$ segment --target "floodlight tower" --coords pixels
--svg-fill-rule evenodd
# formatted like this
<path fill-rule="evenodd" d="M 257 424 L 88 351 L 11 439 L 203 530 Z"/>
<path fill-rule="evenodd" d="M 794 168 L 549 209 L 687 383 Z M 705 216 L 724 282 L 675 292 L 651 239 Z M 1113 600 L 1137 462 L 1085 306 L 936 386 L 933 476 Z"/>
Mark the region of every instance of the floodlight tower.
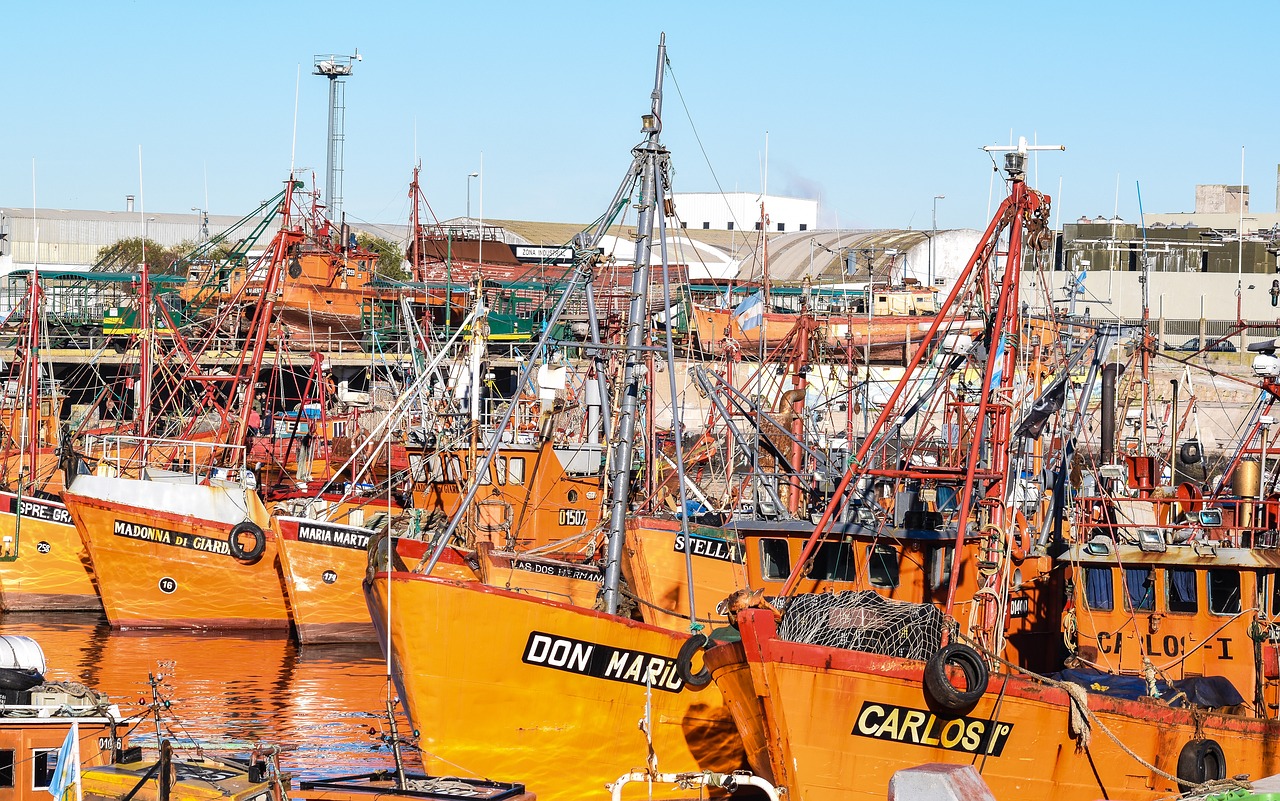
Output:
<path fill-rule="evenodd" d="M 356 49 L 355 55 L 318 55 L 314 57 L 314 74 L 326 77 L 329 81 L 329 101 L 325 200 L 330 220 L 341 221 L 342 194 L 341 190 L 344 134 L 345 100 L 345 77 L 351 75 L 354 62 L 363 60 Z"/>

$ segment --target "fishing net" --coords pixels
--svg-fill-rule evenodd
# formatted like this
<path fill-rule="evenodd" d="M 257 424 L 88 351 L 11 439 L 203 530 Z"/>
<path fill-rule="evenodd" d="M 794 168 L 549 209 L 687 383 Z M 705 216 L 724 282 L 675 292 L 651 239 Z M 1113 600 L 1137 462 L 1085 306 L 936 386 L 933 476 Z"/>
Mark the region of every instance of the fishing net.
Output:
<path fill-rule="evenodd" d="M 943 630 L 943 617 L 937 608 L 931 605 L 889 600 L 870 590 L 823 594 L 800 595 L 787 600 L 778 629 L 779 636 L 786 641 L 860 651 L 895 657 L 926 660 L 938 650 Z"/>

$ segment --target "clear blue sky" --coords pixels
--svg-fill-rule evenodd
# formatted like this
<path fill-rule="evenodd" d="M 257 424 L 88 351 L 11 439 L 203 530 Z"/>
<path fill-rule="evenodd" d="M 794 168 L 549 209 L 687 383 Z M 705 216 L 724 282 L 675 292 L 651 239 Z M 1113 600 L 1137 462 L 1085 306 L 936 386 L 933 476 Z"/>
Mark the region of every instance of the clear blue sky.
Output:
<path fill-rule="evenodd" d="M 34 157 L 40 207 L 123 210 L 125 194 L 138 194 L 138 146 L 142 147 L 147 211 L 182 212 L 206 202 L 215 214 L 244 214 L 277 190 L 289 170 L 297 67 L 302 66 L 296 162 L 323 177 L 327 84 L 311 74 L 313 54 L 359 51 L 364 58 L 347 84 L 345 209 L 355 220 L 404 222 L 416 137 L 426 195 L 441 219 L 464 213 L 468 173 L 483 168 L 486 217 L 585 222 L 597 215 L 617 187 L 649 103 L 658 33 L 666 31 L 671 65 L 690 115 L 668 77 L 664 140 L 673 153 L 676 191 L 715 191 L 712 168 L 725 190 L 759 191 L 766 130 L 771 193 L 821 197 L 824 225 L 928 228 L 935 194 L 940 227 L 980 227 L 986 220 L 991 160 L 978 148 L 1022 135 L 1069 149 L 1039 157 L 1039 188 L 1056 196 L 1062 180 L 1061 221 L 1113 212 L 1118 177 L 1120 215 L 1137 219 L 1136 179 L 1147 211 L 1191 211 L 1196 183 L 1238 183 L 1243 145 L 1254 211 L 1273 211 L 1280 149 L 1274 43 L 1280 11 L 1276 3 L 815 3 L 695 2 L 605 3 L 52 2 L 6 7 L 6 115 L 0 134 L 0 205 L 30 206 Z M 479 182 L 471 204 L 480 211 Z"/>

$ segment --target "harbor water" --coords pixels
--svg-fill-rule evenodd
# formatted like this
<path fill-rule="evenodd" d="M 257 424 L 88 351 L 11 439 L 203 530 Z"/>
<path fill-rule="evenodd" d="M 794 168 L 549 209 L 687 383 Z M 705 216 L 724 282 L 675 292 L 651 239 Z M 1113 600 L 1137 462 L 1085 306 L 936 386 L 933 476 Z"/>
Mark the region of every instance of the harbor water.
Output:
<path fill-rule="evenodd" d="M 47 662 L 46 681 L 76 681 L 106 694 L 124 715 L 145 714 L 152 697 L 149 675 L 161 676 L 160 694 L 170 704 L 161 714 L 162 734 L 181 746 L 192 742 L 251 744 L 264 742 L 282 747 L 281 766 L 296 776 L 330 777 L 371 771 L 392 766 L 391 752 L 381 737 L 390 732 L 385 713 L 387 694 L 386 665 L 377 645 L 300 646 L 283 633 L 112 630 L 100 614 L 7 613 L 0 617 L 0 634 L 30 636 L 42 646 Z M 155 746 L 156 724 L 147 718 L 131 730 L 130 741 L 133 745 Z M 408 724 L 399 717 L 401 737 L 409 732 Z M 417 766 L 416 756 L 406 752 L 406 763 Z"/>

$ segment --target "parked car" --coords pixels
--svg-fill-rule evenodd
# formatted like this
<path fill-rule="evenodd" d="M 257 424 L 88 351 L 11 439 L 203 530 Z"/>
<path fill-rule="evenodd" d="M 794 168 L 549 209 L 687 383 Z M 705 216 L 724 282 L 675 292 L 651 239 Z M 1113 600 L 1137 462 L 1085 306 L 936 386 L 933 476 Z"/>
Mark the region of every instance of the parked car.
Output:
<path fill-rule="evenodd" d="M 1236 352 L 1236 346 L 1227 339 L 1210 339 L 1210 346 L 1206 349 L 1211 352 Z M 1201 350 L 1200 337 L 1195 337 L 1174 348 L 1180 351 L 1194 352 Z"/>

